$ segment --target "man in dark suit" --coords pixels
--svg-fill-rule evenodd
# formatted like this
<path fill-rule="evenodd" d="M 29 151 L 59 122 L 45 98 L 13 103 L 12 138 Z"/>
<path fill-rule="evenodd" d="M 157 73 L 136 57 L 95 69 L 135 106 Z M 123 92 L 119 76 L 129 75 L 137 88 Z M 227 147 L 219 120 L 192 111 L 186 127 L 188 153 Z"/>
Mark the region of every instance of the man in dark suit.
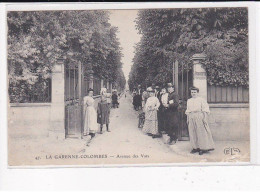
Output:
<path fill-rule="evenodd" d="M 170 139 L 170 144 L 172 145 L 176 143 L 178 136 L 177 136 L 179 125 L 179 115 L 178 110 L 179 102 L 179 98 L 178 94 L 174 92 L 174 87 L 172 83 L 168 83 L 167 85 L 168 93 L 168 101 L 166 113 L 166 124 L 165 129 L 166 127 L 166 133 L 169 135 Z"/>
<path fill-rule="evenodd" d="M 137 98 L 137 104 L 138 110 L 142 109 L 142 95 L 143 91 L 140 84 L 139 86 L 138 84 L 137 90 L 137 94 L 136 92 Z"/>
<path fill-rule="evenodd" d="M 160 94 L 160 87 L 159 86 L 155 86 L 155 98 L 156 96 L 159 100 Z"/>

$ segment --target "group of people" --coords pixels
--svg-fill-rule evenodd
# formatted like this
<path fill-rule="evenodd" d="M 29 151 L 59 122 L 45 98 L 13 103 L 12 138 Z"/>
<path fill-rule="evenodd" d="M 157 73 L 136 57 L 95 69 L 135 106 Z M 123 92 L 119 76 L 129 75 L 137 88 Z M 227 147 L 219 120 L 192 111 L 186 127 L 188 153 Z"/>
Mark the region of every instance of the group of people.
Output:
<path fill-rule="evenodd" d="M 153 85 L 145 90 L 139 85 L 133 92 L 133 102 L 135 110 L 139 110 L 142 109 L 144 116 L 144 123 L 142 129 L 143 132 L 154 138 L 160 137 L 164 134 L 167 134 L 170 138 L 169 144 L 171 145 L 175 144 L 178 140 L 179 121 L 180 119 L 178 110 L 179 104 L 179 95 L 174 91 L 174 87 L 172 83 L 168 83 L 166 87 L 161 87 Z M 201 155 L 207 152 L 214 150 L 214 144 L 211 132 L 208 123 L 209 107 L 206 101 L 202 98 L 198 96 L 199 89 L 195 87 L 191 87 L 190 90 L 192 98 L 188 99 L 187 104 L 187 109 L 185 113 L 187 116 L 187 123 L 188 127 L 191 146 L 192 148 L 191 153 L 195 153 L 197 152 Z"/>
<path fill-rule="evenodd" d="M 103 132 L 103 125 L 106 125 L 106 128 L 107 132 L 111 132 L 109 128 L 109 126 L 110 118 L 109 120 L 110 115 L 111 101 L 113 106 L 115 103 L 118 107 L 118 96 L 116 90 L 113 91 L 113 94 L 107 92 L 106 88 L 102 88 L 100 92 L 101 96 L 101 100 L 98 102 L 97 111 L 94 106 L 95 102 L 95 101 L 93 97 L 93 89 L 89 89 L 88 91 L 88 95 L 84 97 L 84 130 L 83 135 L 85 136 L 90 135 L 92 139 L 98 131 L 98 128 L 100 128 L 100 134 L 104 133 Z"/>

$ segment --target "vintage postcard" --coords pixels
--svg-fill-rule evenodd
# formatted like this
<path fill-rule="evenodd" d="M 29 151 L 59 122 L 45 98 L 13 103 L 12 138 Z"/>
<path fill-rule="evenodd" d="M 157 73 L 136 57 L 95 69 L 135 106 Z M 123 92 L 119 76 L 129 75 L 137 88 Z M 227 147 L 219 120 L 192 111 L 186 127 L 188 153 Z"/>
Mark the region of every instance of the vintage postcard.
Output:
<path fill-rule="evenodd" d="M 247 6 L 227 7 L 202 7 L 127 9 L 35 10 L 7 10 L 8 112 L 8 163 L 9 167 L 24 166 L 61 166 L 152 165 L 227 163 L 232 164 L 250 162 L 250 130 L 249 51 L 249 10 Z"/>

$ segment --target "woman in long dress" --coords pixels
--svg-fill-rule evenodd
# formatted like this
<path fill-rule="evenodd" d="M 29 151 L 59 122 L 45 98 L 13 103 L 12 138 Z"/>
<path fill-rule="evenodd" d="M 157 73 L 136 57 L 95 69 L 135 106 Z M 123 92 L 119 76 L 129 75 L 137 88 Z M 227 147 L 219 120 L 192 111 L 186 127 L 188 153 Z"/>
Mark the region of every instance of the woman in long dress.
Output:
<path fill-rule="evenodd" d="M 157 97 L 155 97 L 155 92 L 152 88 L 148 88 L 147 91 L 149 92 L 149 96 L 151 97 L 148 98 L 144 108 L 145 116 L 145 120 L 143 128 L 143 132 L 149 134 L 147 135 L 151 135 L 153 138 L 160 137 L 160 135 L 158 131 L 158 123 L 157 112 L 159 108 L 160 104 L 160 103 Z"/>
<path fill-rule="evenodd" d="M 94 137 L 96 132 L 97 132 L 98 127 L 97 120 L 96 121 L 97 116 L 96 111 L 94 107 L 95 100 L 93 98 L 93 89 L 89 89 L 88 92 L 88 96 L 84 97 L 84 135 L 91 135 L 91 137 Z"/>
<path fill-rule="evenodd" d="M 209 127 L 208 120 L 208 116 L 210 112 L 208 104 L 203 98 L 199 97 L 198 96 L 199 89 L 195 87 L 191 87 L 193 88 L 190 88 L 192 98 L 190 98 L 187 102 L 187 109 L 185 113 L 187 116 L 187 121 L 190 139 L 190 144 L 191 142 L 192 149 L 191 153 L 194 153 L 199 152 L 199 156 L 209 151 L 210 151 L 214 150 L 214 144 L 211 132 Z"/>

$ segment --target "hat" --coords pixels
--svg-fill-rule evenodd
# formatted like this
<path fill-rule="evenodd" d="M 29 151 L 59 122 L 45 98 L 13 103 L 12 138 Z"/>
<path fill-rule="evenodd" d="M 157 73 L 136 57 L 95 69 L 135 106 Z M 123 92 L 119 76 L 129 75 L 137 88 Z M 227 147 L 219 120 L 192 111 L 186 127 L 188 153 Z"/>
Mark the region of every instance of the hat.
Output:
<path fill-rule="evenodd" d="M 147 92 L 153 92 L 153 91 L 152 87 L 148 87 L 147 90 Z"/>
<path fill-rule="evenodd" d="M 168 83 L 167 86 L 167 88 L 174 87 L 174 86 L 172 83 Z"/>
<path fill-rule="evenodd" d="M 160 89 L 160 87 L 158 86 L 154 87 L 157 89 Z"/>
<path fill-rule="evenodd" d="M 88 92 L 93 91 L 94 91 L 91 87 L 90 89 L 89 87 Z"/>

